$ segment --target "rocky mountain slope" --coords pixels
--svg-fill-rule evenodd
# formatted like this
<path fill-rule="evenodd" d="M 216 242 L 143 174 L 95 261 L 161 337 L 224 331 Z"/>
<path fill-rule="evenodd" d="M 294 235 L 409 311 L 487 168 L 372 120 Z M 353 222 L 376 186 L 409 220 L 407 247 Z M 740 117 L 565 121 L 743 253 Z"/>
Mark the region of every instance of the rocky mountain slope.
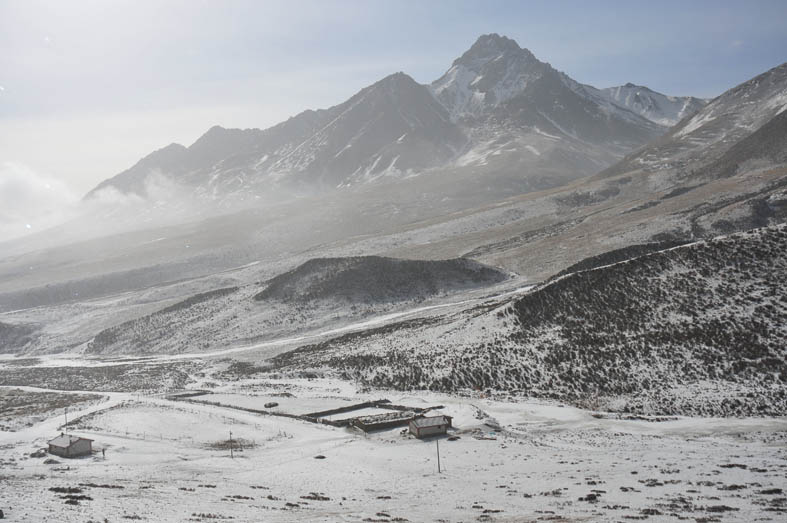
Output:
<path fill-rule="evenodd" d="M 673 169 L 683 176 L 689 176 L 693 170 L 718 158 L 733 145 L 754 132 L 787 108 L 787 62 L 761 74 L 727 91 L 689 118 L 684 119 L 659 140 L 628 156 L 622 161 L 604 172 L 599 176 L 611 175 L 641 170 L 652 172 Z"/>
<path fill-rule="evenodd" d="M 144 158 L 130 169 L 102 183 L 88 194 L 88 198 L 105 188 L 146 195 L 145 180 L 152 173 L 169 176 L 205 197 L 225 196 L 233 193 L 258 192 L 276 185 L 282 177 L 290 177 L 288 185 L 300 186 L 304 182 L 312 190 L 324 189 L 376 177 L 387 171 L 404 172 L 429 168 L 446 163 L 465 145 L 466 139 L 461 130 L 449 120 L 447 112 L 431 95 L 427 89 L 403 73 L 395 73 L 362 90 L 342 104 L 321 111 L 306 111 L 276 126 L 265 130 L 253 129 L 242 130 L 213 127 L 188 148 L 173 144 Z"/>
<path fill-rule="evenodd" d="M 566 274 L 509 303 L 491 303 L 462 314 L 351 335 L 279 356 L 275 361 L 277 369 L 329 368 L 347 377 L 384 387 L 444 390 L 485 389 L 516 391 L 533 396 L 555 398 L 587 406 L 650 414 L 755 415 L 784 415 L 787 410 L 787 353 L 783 341 L 787 336 L 787 301 L 782 290 L 787 281 L 787 226 L 780 225 L 653 252 L 622 262 Z"/>
<path fill-rule="evenodd" d="M 396 73 L 363 90 L 343 104 L 330 111 L 338 115 L 287 154 L 256 165 L 277 176 L 295 175 L 306 184 L 329 187 L 366 181 L 388 172 L 412 172 L 447 163 L 465 145 L 466 139 L 460 129 L 450 121 L 444 108 L 434 100 L 427 89 L 403 73 Z"/>
<path fill-rule="evenodd" d="M 749 170 L 760 169 L 787 164 L 787 111 L 783 108 L 781 112 L 754 132 L 731 147 L 719 158 L 697 170 L 695 177 L 700 179 L 705 178 L 711 179 L 734 176 L 739 173 Z"/>

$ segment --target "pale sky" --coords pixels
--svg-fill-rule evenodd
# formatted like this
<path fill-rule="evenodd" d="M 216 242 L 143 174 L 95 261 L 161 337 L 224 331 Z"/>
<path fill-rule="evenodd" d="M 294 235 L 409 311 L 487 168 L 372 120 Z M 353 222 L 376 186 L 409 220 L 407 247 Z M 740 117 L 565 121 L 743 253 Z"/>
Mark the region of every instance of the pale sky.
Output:
<path fill-rule="evenodd" d="M 578 1 L 316 1 L 72 0 L 66 1 L 0 0 L 0 207 L 23 204 L 15 191 L 28 191 L 32 202 L 44 186 L 48 198 L 76 199 L 102 180 L 127 168 L 145 155 L 174 141 L 188 145 L 214 124 L 230 127 L 268 127 L 304 109 L 332 106 L 386 75 L 401 70 L 425 84 L 439 77 L 482 33 L 496 32 L 514 39 L 538 57 L 582 82 L 605 88 L 630 81 L 669 94 L 711 97 L 787 60 L 787 1 L 594 2 Z"/>

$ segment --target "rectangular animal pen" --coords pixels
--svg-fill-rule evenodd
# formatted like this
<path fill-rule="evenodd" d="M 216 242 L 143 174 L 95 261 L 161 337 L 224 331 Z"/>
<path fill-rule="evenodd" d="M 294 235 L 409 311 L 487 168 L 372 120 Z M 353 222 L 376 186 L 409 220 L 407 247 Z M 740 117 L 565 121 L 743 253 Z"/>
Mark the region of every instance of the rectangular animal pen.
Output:
<path fill-rule="evenodd" d="M 385 414 L 358 417 L 352 420 L 351 425 L 360 429 L 366 432 L 389 429 L 407 425 L 415 415 L 412 411 L 398 411 Z"/>

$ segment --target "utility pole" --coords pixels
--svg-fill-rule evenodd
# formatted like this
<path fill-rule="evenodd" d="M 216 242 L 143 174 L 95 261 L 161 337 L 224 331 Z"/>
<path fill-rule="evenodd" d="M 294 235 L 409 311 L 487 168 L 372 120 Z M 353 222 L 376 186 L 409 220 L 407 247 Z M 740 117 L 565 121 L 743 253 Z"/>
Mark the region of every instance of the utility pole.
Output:
<path fill-rule="evenodd" d="M 438 472 L 439 473 L 441 473 L 440 454 L 439 453 L 439 439 L 436 439 L 437 456 Z"/>
<path fill-rule="evenodd" d="M 230 448 L 231 458 L 234 459 L 232 441 L 232 433 L 230 429 L 229 434 L 229 444 Z"/>
<path fill-rule="evenodd" d="M 64 430 L 67 434 L 67 423 L 68 425 L 67 416 L 67 407 L 65 407 L 64 410 L 65 424 L 64 426 Z"/>

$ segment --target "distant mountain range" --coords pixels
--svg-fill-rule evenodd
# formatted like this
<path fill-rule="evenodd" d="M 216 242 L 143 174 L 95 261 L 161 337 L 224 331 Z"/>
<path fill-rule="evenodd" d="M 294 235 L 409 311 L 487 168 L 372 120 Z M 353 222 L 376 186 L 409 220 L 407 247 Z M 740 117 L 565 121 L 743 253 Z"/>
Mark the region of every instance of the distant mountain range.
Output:
<path fill-rule="evenodd" d="M 601 170 L 629 152 L 664 133 L 670 125 L 702 108 L 707 101 L 691 97 L 669 97 L 632 84 L 603 90 L 578 83 L 505 37 L 492 34 L 482 36 L 438 79 L 428 86 L 420 84 L 404 73 L 395 73 L 364 89 L 345 102 L 327 109 L 306 111 L 266 130 L 213 127 L 188 148 L 175 143 L 150 154 L 129 169 L 101 183 L 87 195 L 87 199 L 110 187 L 124 194 L 148 195 L 147 186 L 152 176 L 165 176 L 205 201 L 246 201 L 274 191 L 313 194 L 374 181 L 456 169 L 471 169 L 479 176 L 489 173 L 508 176 L 516 191 L 553 187 Z"/>

